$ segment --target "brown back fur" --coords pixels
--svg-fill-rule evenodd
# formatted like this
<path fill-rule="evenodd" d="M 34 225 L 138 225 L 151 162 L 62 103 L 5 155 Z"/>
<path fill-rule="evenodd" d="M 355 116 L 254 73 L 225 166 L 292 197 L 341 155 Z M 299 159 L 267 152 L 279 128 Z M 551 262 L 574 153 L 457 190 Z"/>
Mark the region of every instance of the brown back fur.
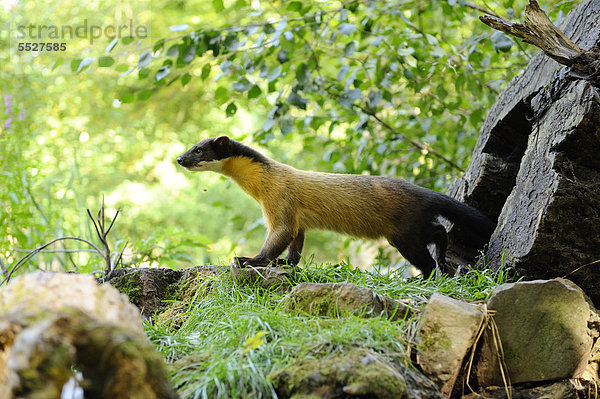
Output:
<path fill-rule="evenodd" d="M 430 194 L 421 188 L 403 180 L 386 177 L 324 173 L 304 171 L 270 160 L 265 164 L 257 163 L 243 157 L 233 157 L 225 163 L 224 173 L 228 175 L 260 204 L 269 228 L 284 223 L 293 226 L 293 231 L 312 229 L 322 229 L 336 231 L 358 237 L 372 238 L 391 237 L 405 224 L 420 214 L 419 210 L 426 207 Z"/>

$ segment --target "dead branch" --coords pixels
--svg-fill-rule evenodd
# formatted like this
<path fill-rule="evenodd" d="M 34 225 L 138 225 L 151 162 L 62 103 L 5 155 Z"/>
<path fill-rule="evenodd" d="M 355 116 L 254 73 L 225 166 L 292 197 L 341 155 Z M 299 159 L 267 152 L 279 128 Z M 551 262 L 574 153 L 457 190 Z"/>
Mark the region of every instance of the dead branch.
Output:
<path fill-rule="evenodd" d="M 95 228 L 97 234 L 102 244 L 102 249 L 88 240 L 77 237 L 68 236 L 56 238 L 45 244 L 35 249 L 26 251 L 29 252 L 16 262 L 9 272 L 0 258 L 0 268 L 4 277 L 4 281 L 0 282 L 0 286 L 10 281 L 13 274 L 35 255 L 46 250 L 44 249 L 58 241 L 69 240 L 74 240 L 82 242 L 93 248 L 91 251 L 99 254 L 104 260 L 105 265 L 104 276 L 105 279 L 110 279 L 112 273 L 118 266 L 122 259 L 123 254 L 128 242 L 126 242 L 121 251 L 111 259 L 111 249 L 107 239 L 108 234 L 112 228 L 118 216 L 120 210 L 118 210 L 106 230 L 104 198 L 103 198 L 101 207 L 98 212 L 95 220 L 89 209 L 86 210 Z M 70 250 L 63 250 L 64 253 Z M 76 252 L 81 250 L 73 250 Z"/>
<path fill-rule="evenodd" d="M 559 63 L 571 67 L 571 75 L 588 80 L 597 86 L 600 82 L 600 52 L 583 50 L 571 40 L 553 24 L 546 14 L 535 0 L 531 0 L 525 9 L 526 20 L 523 24 L 513 23 L 500 17 L 489 15 L 480 16 L 480 20 L 487 25 L 495 29 L 520 38 L 524 41 L 538 47 L 547 55 Z"/>

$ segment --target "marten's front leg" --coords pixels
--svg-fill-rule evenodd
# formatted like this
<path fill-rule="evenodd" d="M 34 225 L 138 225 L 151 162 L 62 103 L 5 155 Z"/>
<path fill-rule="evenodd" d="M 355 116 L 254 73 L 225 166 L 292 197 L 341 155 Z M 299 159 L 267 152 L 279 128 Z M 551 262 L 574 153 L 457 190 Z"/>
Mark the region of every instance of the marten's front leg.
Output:
<path fill-rule="evenodd" d="M 272 261 L 276 261 L 278 257 L 290 244 L 294 238 L 292 231 L 289 228 L 283 227 L 268 232 L 267 238 L 259 254 L 253 258 L 246 261 L 243 265 L 266 266 Z"/>
<path fill-rule="evenodd" d="M 305 238 L 303 230 L 299 230 L 295 237 L 292 241 L 289 247 L 288 254 L 286 258 L 288 265 L 292 265 L 294 266 L 298 264 L 300 260 L 304 242 L 304 238 Z"/>

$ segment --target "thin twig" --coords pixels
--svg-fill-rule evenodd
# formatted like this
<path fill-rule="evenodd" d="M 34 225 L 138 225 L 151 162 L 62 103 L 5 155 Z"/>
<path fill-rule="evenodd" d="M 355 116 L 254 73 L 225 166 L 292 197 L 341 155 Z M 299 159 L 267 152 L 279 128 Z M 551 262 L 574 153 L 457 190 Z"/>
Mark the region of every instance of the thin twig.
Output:
<path fill-rule="evenodd" d="M 95 250 L 91 249 L 53 249 L 51 250 L 42 250 L 38 252 L 43 253 L 70 253 L 89 252 L 96 252 Z M 17 252 L 30 252 L 36 249 L 29 249 L 15 248 L 14 251 Z"/>
<path fill-rule="evenodd" d="M 69 236 L 65 236 L 54 239 L 30 252 L 19 260 L 11 269 L 9 273 L 5 277 L 5 278 L 0 284 L 0 286 L 7 282 L 9 282 L 14 272 L 15 272 L 30 259 L 35 255 L 47 247 L 59 241 L 64 240 L 74 240 L 83 242 L 91 246 L 96 252 L 102 256 L 103 255 L 103 251 L 94 244 L 88 240 L 77 237 Z"/>

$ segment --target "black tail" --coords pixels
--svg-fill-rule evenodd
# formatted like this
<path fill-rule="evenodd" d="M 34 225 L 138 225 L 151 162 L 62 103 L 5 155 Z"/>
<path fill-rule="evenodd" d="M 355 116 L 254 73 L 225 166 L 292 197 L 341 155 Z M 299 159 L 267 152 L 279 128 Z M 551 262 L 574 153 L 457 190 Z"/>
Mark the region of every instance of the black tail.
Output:
<path fill-rule="evenodd" d="M 440 194 L 438 204 L 439 208 L 438 210 L 440 215 L 457 225 L 463 236 L 471 241 L 473 245 L 480 249 L 488 242 L 495 227 L 493 221 L 478 210 L 457 200 L 446 195 Z"/>

